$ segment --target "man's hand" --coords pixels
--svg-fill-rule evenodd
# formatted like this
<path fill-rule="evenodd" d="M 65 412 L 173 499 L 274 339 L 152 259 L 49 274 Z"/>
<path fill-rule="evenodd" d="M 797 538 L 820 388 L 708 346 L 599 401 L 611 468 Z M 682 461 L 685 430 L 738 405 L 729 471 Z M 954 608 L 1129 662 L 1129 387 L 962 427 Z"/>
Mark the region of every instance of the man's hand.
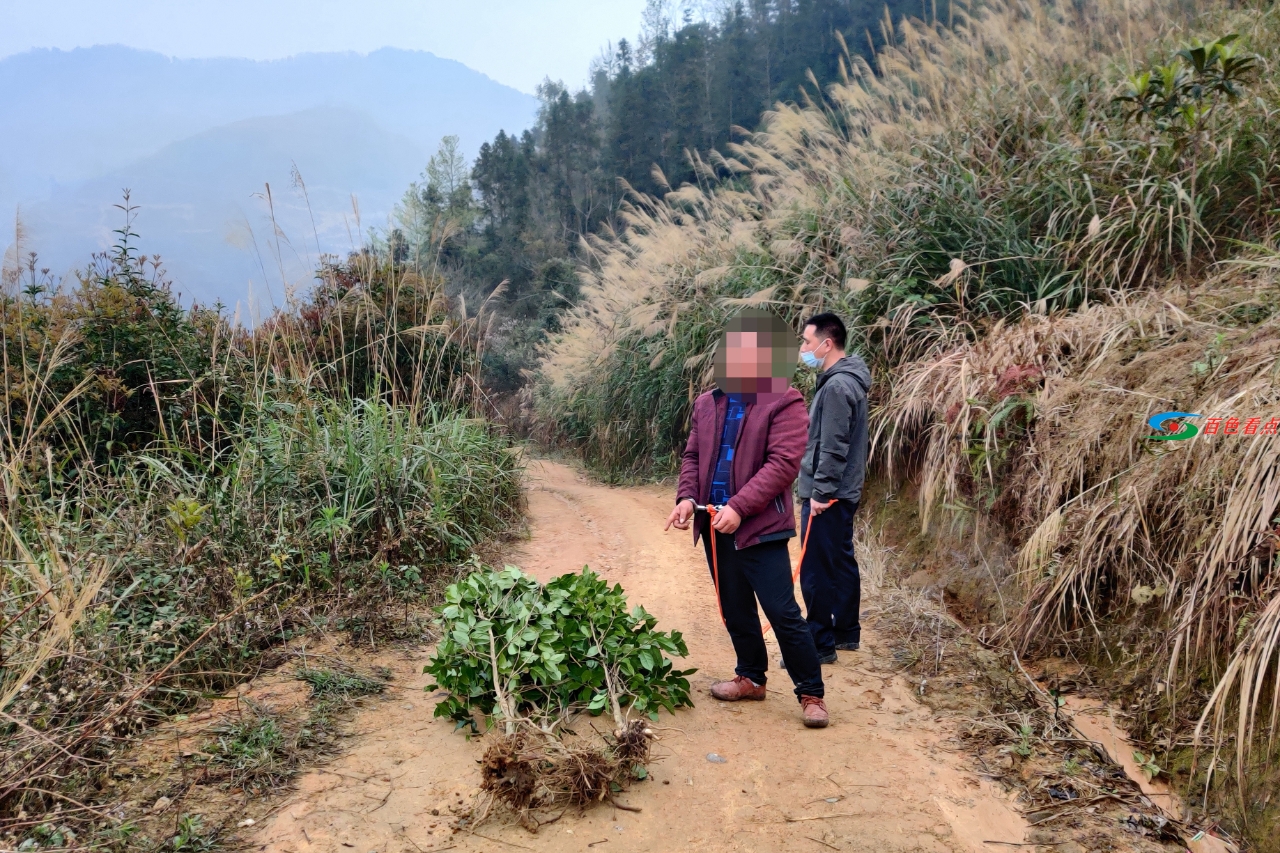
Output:
<path fill-rule="evenodd" d="M 815 516 L 820 514 L 835 503 L 835 500 L 825 502 L 821 502 L 811 497 L 810 504 L 811 515 Z"/>
<path fill-rule="evenodd" d="M 694 512 L 694 504 L 692 500 L 687 499 L 677 504 L 670 515 L 664 528 L 664 532 L 668 530 L 674 525 L 677 529 L 684 530 L 689 529 L 690 523 L 690 519 Z"/>
<path fill-rule="evenodd" d="M 717 531 L 726 534 L 731 534 L 735 532 L 740 525 L 742 520 L 739 514 L 730 506 L 726 505 L 720 509 L 717 513 L 712 526 Z"/>

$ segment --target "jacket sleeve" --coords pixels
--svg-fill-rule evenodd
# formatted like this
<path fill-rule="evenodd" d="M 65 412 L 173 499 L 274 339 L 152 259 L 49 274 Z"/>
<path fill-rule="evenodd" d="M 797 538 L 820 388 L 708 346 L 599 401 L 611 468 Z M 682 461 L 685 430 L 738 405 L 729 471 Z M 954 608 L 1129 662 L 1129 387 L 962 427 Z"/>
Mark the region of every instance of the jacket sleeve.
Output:
<path fill-rule="evenodd" d="M 813 499 L 825 503 L 835 498 L 841 485 L 846 468 L 856 403 L 860 390 L 852 383 L 839 378 L 823 395 L 820 430 L 812 493 Z"/>
<path fill-rule="evenodd" d="M 764 461 L 759 470 L 738 490 L 728 504 L 744 519 L 759 513 L 778 495 L 787 490 L 797 477 L 807 441 L 808 427 L 808 415 L 802 398 L 797 394 L 795 399 L 774 412 L 766 441 Z"/>
<path fill-rule="evenodd" d="M 676 496 L 677 503 L 684 498 L 690 498 L 697 504 L 700 497 L 698 487 L 700 461 L 699 456 L 698 421 L 698 409 L 701 402 L 700 398 L 695 400 L 691 417 L 691 426 L 685 449 L 682 455 L 682 461 Z"/>

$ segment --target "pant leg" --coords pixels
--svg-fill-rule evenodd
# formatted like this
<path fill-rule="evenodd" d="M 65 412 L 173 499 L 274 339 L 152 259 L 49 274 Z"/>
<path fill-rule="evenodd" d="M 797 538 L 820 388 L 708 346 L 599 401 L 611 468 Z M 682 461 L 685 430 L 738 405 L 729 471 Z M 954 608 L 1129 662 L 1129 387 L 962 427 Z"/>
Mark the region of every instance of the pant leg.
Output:
<path fill-rule="evenodd" d="M 743 570 L 740 555 L 735 549 L 733 536 L 709 530 L 703 541 L 709 568 L 713 568 L 709 536 L 715 535 L 718 570 L 718 587 L 721 608 L 737 659 L 736 675 L 748 678 L 760 686 L 767 682 L 768 657 L 752 584 Z"/>
<path fill-rule="evenodd" d="M 837 644 L 860 642 L 860 576 L 854 553 L 852 537 L 854 516 L 858 505 L 844 500 L 835 503 L 818 516 L 812 516 L 807 500 L 801 508 L 801 536 L 809 536 L 801 573 L 801 587 L 806 606 L 807 621 L 820 655 L 825 656 L 835 653 Z"/>
<path fill-rule="evenodd" d="M 860 642 L 860 603 L 861 593 L 860 570 L 856 560 L 853 538 L 854 520 L 859 504 L 841 500 L 837 505 L 840 509 L 839 525 L 835 533 L 838 538 L 838 550 L 833 548 L 833 554 L 839 555 L 834 571 L 836 596 L 833 608 L 834 613 L 833 630 L 837 644 Z"/>
<path fill-rule="evenodd" d="M 804 544 L 804 553 L 800 576 L 801 589 L 804 602 L 807 626 L 812 635 L 819 657 L 827 657 L 835 653 L 835 641 L 832 629 L 831 597 L 821 547 L 818 538 L 816 525 L 811 529 L 811 515 L 809 501 L 803 500 L 801 510 L 800 535 Z"/>
<path fill-rule="evenodd" d="M 784 540 L 764 543 L 737 552 L 738 561 L 772 627 L 780 647 L 788 675 L 793 679 L 795 695 L 824 697 L 824 687 L 816 647 L 794 595 L 787 544 Z"/>

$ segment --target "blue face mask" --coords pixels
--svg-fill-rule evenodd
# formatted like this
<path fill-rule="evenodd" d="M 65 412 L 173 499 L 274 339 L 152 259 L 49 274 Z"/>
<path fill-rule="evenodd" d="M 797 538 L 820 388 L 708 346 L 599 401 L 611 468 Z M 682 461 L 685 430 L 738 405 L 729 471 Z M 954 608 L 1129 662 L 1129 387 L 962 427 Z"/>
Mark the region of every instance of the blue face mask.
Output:
<path fill-rule="evenodd" d="M 816 346 L 813 351 L 801 351 L 800 356 L 802 364 L 809 369 L 819 369 L 822 365 L 822 360 L 816 354 Z M 821 341 L 817 346 L 821 346 Z"/>

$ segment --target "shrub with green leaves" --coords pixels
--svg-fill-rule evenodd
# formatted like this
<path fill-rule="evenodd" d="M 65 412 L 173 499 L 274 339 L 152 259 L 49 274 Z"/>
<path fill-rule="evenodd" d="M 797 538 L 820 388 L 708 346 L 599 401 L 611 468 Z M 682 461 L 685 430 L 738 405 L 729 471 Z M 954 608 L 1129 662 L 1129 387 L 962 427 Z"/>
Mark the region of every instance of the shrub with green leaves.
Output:
<path fill-rule="evenodd" d="M 499 571 L 481 568 L 447 589 L 439 623 L 441 639 L 424 671 L 436 680 L 427 690 L 446 689 L 450 695 L 436 707 L 435 715 L 451 717 L 462 727 L 471 724 L 473 711 L 502 722 L 509 734 L 524 720 L 551 733 L 571 715 L 584 710 L 596 715 L 610 708 L 620 729 L 625 722 L 624 708 L 645 713 L 656 720 L 659 707 L 671 711 L 692 705 L 688 677 L 694 670 L 678 670 L 665 655 L 687 656 L 687 648 L 679 632 L 656 631 L 657 620 L 640 606 L 629 611 L 622 586 L 612 585 L 585 567 L 581 573 L 562 575 L 543 585 L 510 565 Z"/>

